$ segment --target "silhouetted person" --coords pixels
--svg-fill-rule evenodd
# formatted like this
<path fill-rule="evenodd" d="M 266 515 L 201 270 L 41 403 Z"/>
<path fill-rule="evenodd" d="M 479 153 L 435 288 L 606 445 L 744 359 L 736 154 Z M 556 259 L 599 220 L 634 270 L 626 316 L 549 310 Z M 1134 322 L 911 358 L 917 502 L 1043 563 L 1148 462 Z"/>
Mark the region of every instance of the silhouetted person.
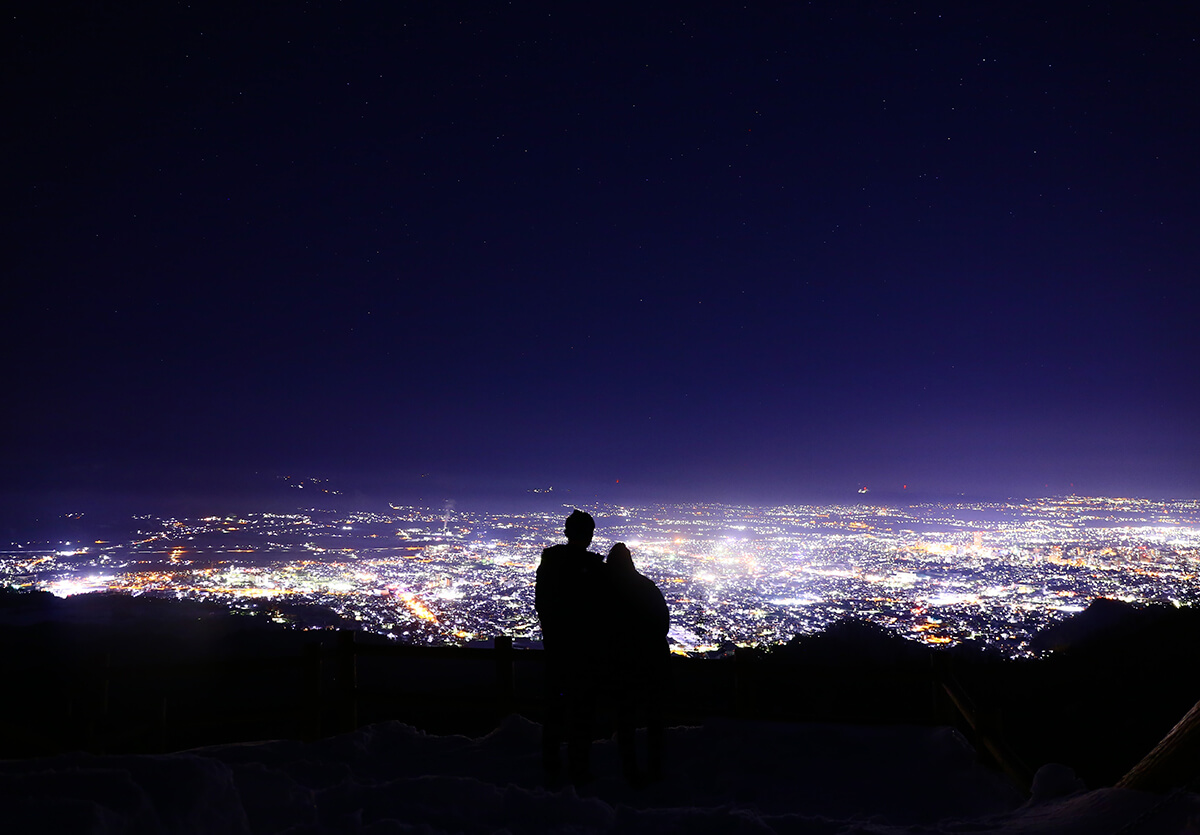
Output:
<path fill-rule="evenodd" d="M 548 772 L 556 775 L 561 767 L 559 748 L 565 734 L 568 747 L 568 768 L 571 779 L 581 783 L 590 779 L 590 749 L 600 676 L 604 667 L 601 614 L 606 568 L 602 556 L 588 550 L 596 525 L 589 514 L 575 509 L 566 520 L 564 531 L 568 541 L 543 550 L 537 572 L 535 604 L 543 636 L 546 684 L 546 714 L 543 726 L 543 763 Z"/>
<path fill-rule="evenodd" d="M 635 737 L 639 709 L 643 712 L 647 731 L 647 777 L 652 780 L 661 779 L 663 767 L 663 705 L 667 682 L 669 611 L 663 595 L 654 582 L 637 571 L 628 548 L 622 543 L 615 543 L 607 558 L 608 574 L 607 578 L 617 649 L 612 662 L 612 682 L 616 712 L 617 737 L 623 772 L 630 783 L 639 784 L 644 778 L 637 768 Z"/>

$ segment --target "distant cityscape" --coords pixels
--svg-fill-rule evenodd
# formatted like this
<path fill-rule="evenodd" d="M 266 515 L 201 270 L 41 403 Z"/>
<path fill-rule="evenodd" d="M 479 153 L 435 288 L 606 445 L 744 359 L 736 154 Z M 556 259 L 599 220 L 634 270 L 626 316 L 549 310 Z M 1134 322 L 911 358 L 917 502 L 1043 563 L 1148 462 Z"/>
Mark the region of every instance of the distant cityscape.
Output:
<path fill-rule="evenodd" d="M 750 507 L 715 504 L 583 505 L 598 521 L 593 549 L 604 554 L 616 540 L 629 544 L 639 569 L 661 587 L 671 609 L 673 649 L 688 654 L 785 643 L 797 635 L 815 633 L 844 618 L 860 619 L 930 645 L 970 644 L 997 649 L 1009 656 L 1029 655 L 1034 634 L 1101 598 L 1191 606 L 1200 602 L 1200 502 L 1068 496 L 1021 501 L 952 504 L 781 506 Z M 534 574 L 542 547 L 564 540 L 560 528 L 571 506 L 526 513 L 388 505 L 385 512 L 310 509 L 190 518 L 133 517 L 124 538 L 7 543 L 0 555 L 0 584 L 64 596 L 103 591 L 207 601 L 303 629 L 354 627 L 409 643 L 466 644 L 505 635 L 527 644 L 541 639 L 533 604 Z M 93 530 L 84 519 L 75 521 L 75 531 Z"/>

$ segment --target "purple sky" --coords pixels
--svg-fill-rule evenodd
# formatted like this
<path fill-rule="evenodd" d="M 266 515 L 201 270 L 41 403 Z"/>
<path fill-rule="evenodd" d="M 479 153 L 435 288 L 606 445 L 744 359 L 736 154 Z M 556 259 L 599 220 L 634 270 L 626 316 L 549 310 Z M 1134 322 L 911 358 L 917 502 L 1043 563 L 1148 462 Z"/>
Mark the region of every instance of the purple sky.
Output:
<path fill-rule="evenodd" d="M 10 489 L 166 485 L 249 472 L 330 475 L 397 493 L 424 482 L 446 495 L 550 486 L 615 495 L 779 500 L 850 496 L 863 484 L 878 494 L 1020 496 L 1055 492 L 1200 496 L 1199 342 L 1200 26 L 1180 4 L 905 4 L 880 1 L 752 4 L 370 3 L 19 4 L 6 26 L 5 245 L 5 484 Z"/>

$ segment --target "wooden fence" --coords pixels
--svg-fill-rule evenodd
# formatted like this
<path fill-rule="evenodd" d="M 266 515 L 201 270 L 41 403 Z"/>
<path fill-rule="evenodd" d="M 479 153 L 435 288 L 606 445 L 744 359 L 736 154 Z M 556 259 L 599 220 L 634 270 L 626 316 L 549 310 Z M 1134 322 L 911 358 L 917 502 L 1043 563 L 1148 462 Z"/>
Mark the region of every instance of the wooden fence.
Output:
<path fill-rule="evenodd" d="M 0 756 L 25 756 L 79 748 L 100 752 L 157 752 L 235 741 L 271 738 L 315 739 L 381 721 L 400 720 L 437 733 L 484 734 L 513 711 L 539 721 L 542 708 L 542 651 L 515 648 L 510 636 L 497 637 L 490 647 L 417 646 L 382 642 L 343 630 L 320 641 L 294 642 L 287 653 L 243 658 L 112 659 L 110 654 L 77 661 L 66 671 L 59 659 L 26 664 L 18 677 L 26 687 L 8 687 L 0 696 Z M 668 719 L 672 724 L 697 723 L 716 715 L 779 721 L 957 724 L 1020 784 L 1028 785 L 1029 772 L 1005 746 L 996 724 L 972 702 L 946 665 L 911 665 L 902 669 L 854 668 L 772 662 L 756 651 L 739 650 L 718 658 L 672 658 Z"/>

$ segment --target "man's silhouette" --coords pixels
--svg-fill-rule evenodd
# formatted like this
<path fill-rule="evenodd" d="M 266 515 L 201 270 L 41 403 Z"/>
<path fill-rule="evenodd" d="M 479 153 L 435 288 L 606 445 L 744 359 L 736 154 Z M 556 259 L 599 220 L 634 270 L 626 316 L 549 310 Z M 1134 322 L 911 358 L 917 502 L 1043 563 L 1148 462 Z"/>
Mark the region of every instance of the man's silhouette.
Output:
<path fill-rule="evenodd" d="M 581 783 L 590 779 L 590 756 L 599 672 L 604 665 L 601 615 L 606 568 L 600 555 L 587 550 L 592 540 L 595 523 L 589 514 L 575 509 L 565 522 L 566 543 L 544 549 L 537 571 L 535 602 L 543 637 L 546 683 L 546 714 L 543 726 L 543 763 L 548 772 L 556 775 L 561 769 L 559 748 L 565 734 L 568 747 L 568 768 L 571 779 Z"/>
<path fill-rule="evenodd" d="M 663 761 L 663 703 L 667 681 L 669 610 L 662 594 L 654 582 L 637 571 L 628 548 L 622 543 L 615 543 L 607 558 L 608 574 L 607 581 L 615 623 L 613 631 L 618 645 L 612 668 L 618 747 L 625 776 L 631 783 L 638 784 L 647 776 L 652 780 L 662 777 Z M 647 730 L 647 775 L 638 772 L 635 746 L 635 732 L 639 709 L 643 711 Z"/>

